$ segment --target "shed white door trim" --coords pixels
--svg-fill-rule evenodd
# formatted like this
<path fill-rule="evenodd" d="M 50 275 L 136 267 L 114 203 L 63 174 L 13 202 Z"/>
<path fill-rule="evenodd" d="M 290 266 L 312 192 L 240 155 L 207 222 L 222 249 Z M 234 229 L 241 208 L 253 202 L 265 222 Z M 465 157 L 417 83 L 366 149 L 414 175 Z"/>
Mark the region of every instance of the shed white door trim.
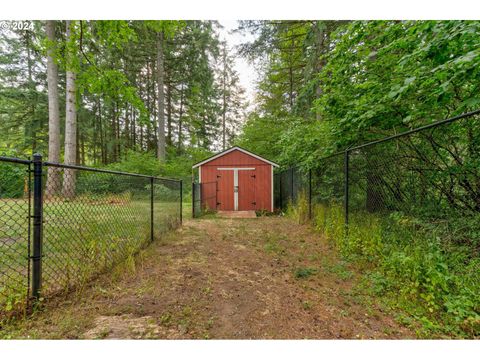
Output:
<path fill-rule="evenodd" d="M 238 186 L 239 188 L 238 179 L 238 171 L 245 170 L 255 170 L 255 168 L 249 168 L 241 167 L 243 168 L 235 167 L 218 167 L 217 170 L 222 171 L 234 171 L 234 190 L 233 188 L 234 194 L 234 210 L 238 212 Z"/>

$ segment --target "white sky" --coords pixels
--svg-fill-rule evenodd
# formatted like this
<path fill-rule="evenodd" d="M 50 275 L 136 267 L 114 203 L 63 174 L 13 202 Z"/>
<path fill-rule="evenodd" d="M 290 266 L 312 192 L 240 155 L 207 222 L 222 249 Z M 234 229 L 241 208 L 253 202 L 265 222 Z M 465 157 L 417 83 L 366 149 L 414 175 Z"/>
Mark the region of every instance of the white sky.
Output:
<path fill-rule="evenodd" d="M 246 99 L 252 106 L 255 96 L 255 86 L 258 75 L 253 65 L 248 63 L 246 60 L 235 53 L 235 46 L 247 41 L 251 41 L 254 37 L 248 33 L 246 36 L 238 33 L 232 34 L 231 32 L 238 27 L 238 22 L 235 20 L 219 20 L 219 22 L 224 28 L 220 30 L 220 39 L 226 41 L 230 49 L 234 55 L 235 61 L 235 68 L 239 75 L 240 82 L 242 86 L 246 91 Z"/>

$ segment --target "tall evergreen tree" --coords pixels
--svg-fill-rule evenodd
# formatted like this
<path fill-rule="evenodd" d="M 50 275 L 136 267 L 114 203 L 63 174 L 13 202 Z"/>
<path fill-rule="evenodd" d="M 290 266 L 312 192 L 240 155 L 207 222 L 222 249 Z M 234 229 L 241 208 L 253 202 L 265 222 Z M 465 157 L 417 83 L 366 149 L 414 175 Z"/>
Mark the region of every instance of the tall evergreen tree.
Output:
<path fill-rule="evenodd" d="M 241 87 L 239 77 L 237 72 L 234 68 L 234 60 L 230 53 L 226 43 L 222 43 L 221 54 L 219 64 L 219 74 L 218 79 L 221 96 L 221 120 L 222 142 L 222 149 L 225 150 L 227 146 L 231 145 L 235 137 L 238 133 L 245 118 L 245 103 L 244 94 L 245 90 Z"/>

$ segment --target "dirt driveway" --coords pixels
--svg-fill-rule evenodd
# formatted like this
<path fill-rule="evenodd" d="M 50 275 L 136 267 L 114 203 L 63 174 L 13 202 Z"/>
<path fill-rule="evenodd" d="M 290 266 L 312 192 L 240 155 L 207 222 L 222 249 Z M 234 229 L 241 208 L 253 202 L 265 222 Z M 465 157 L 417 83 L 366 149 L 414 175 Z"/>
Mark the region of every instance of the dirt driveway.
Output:
<path fill-rule="evenodd" d="M 276 217 L 264 217 L 256 219 L 203 219 L 186 221 L 183 227 L 150 247 L 135 260 L 135 270 L 126 271 L 125 266 L 110 276 L 104 276 L 96 281 L 75 300 L 74 294 L 56 304 L 47 304 L 47 309 L 19 327 L 4 329 L 2 335 L 8 333 L 10 337 L 61 338 L 154 338 L 173 339 L 186 338 L 267 339 L 308 338 L 319 339 L 358 338 L 414 338 L 412 332 L 397 323 L 357 287 L 358 275 L 338 258 L 325 240 L 305 226 L 296 224 L 288 218 Z"/>

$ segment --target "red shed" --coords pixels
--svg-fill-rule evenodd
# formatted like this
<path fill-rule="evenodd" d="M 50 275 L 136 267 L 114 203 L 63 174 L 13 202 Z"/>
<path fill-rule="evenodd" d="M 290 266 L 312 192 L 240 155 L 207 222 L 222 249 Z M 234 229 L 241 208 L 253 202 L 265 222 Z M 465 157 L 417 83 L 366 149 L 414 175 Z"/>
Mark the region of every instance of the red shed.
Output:
<path fill-rule="evenodd" d="M 211 209 L 232 211 L 255 210 L 262 210 L 273 211 L 273 169 L 279 165 L 237 146 L 235 146 L 193 165 L 193 169 L 198 168 L 199 174 L 199 183 L 203 184 L 202 189 L 202 197 L 205 203 L 204 205 Z"/>

